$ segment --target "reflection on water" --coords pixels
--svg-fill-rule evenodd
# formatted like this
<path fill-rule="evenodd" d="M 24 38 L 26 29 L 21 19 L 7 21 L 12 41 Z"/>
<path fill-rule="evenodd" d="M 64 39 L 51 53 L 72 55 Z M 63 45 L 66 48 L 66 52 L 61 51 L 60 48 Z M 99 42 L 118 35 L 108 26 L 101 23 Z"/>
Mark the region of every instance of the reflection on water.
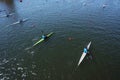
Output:
<path fill-rule="evenodd" d="M 11 12 L 15 11 L 15 9 L 14 0 L 5 0 L 5 3 L 7 11 L 11 13 Z"/>

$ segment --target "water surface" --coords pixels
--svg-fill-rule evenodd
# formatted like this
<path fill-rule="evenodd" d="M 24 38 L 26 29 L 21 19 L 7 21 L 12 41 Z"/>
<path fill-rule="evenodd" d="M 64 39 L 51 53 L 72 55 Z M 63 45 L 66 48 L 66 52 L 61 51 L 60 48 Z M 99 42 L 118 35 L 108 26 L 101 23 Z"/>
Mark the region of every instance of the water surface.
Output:
<path fill-rule="evenodd" d="M 119 44 L 120 38 L 120 0 L 100 0 L 102 1 L 94 0 L 38 0 L 23 0 L 23 2 L 19 2 L 19 0 L 10 0 L 8 1 L 0 1 L 0 11 L 1 9 L 0 16 L 4 15 L 7 13 L 15 13 L 13 16 L 0 18 L 0 79 L 11 80 L 23 80 L 21 79 L 30 80 L 115 80 L 120 79 L 119 75 L 120 71 L 120 43 Z M 88 41 L 93 41 L 91 46 L 90 51 L 93 57 L 92 61 L 86 57 L 80 66 L 76 69 L 77 64 L 82 53 L 83 49 L 90 42 Z M 51 38 L 35 47 L 31 48 L 32 45 L 39 39 L 42 34 L 41 32 L 42 30 L 46 34 L 53 32 L 55 33 Z M 12 23 L 25 18 L 30 18 L 27 22 L 20 24 L 12 26 L 6 26 Z M 105 8 L 102 7 L 105 5 Z"/>

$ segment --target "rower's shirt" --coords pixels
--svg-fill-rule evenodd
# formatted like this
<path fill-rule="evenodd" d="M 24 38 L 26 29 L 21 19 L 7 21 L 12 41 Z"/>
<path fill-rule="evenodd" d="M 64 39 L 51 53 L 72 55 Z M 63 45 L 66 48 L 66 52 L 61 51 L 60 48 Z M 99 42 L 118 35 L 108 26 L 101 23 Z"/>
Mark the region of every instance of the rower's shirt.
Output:
<path fill-rule="evenodd" d="M 84 49 L 84 53 L 87 53 L 87 49 L 85 47 Z"/>
<path fill-rule="evenodd" d="M 42 35 L 42 39 L 45 39 L 47 37 L 44 35 Z"/>

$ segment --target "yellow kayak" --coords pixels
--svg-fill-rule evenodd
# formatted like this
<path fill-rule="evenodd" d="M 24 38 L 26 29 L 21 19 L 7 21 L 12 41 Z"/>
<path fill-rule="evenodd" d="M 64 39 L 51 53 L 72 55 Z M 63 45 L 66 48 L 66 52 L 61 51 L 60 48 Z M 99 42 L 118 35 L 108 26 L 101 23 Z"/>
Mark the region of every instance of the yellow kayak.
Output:
<path fill-rule="evenodd" d="M 47 40 L 42 38 L 34 44 L 33 47 L 42 42 L 45 40 Z M 46 35 L 48 39 L 53 33 L 54 32 L 52 32 Z"/>

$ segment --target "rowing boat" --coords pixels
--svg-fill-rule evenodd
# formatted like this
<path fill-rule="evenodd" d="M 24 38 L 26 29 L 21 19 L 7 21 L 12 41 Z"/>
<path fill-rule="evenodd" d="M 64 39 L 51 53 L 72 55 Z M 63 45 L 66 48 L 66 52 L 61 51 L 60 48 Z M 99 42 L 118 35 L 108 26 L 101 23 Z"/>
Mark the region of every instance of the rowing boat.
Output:
<path fill-rule="evenodd" d="M 88 53 L 83 52 L 83 53 L 78 63 L 78 67 L 79 66 L 87 54 Z M 89 50 L 91 44 L 91 40 L 87 46 L 87 50 Z"/>
<path fill-rule="evenodd" d="M 28 18 L 24 19 L 23 18 L 22 22 L 18 21 L 13 23 L 7 26 L 11 26 L 14 25 L 19 24 L 28 20 Z"/>
<path fill-rule="evenodd" d="M 4 10 L 0 10 L 0 12 L 6 11 Z"/>
<path fill-rule="evenodd" d="M 33 47 L 40 43 L 44 41 L 45 39 L 42 38 L 34 44 Z M 53 33 L 54 32 L 52 32 L 46 35 L 48 39 Z"/>
<path fill-rule="evenodd" d="M 78 63 L 78 67 L 79 66 L 87 54 L 88 53 L 83 52 L 83 53 Z M 87 46 L 87 50 L 89 50 L 91 44 L 91 40 Z"/>
<path fill-rule="evenodd" d="M 13 15 L 14 14 L 16 13 L 11 13 L 6 15 L 0 16 L 1 17 L 8 17 Z"/>

